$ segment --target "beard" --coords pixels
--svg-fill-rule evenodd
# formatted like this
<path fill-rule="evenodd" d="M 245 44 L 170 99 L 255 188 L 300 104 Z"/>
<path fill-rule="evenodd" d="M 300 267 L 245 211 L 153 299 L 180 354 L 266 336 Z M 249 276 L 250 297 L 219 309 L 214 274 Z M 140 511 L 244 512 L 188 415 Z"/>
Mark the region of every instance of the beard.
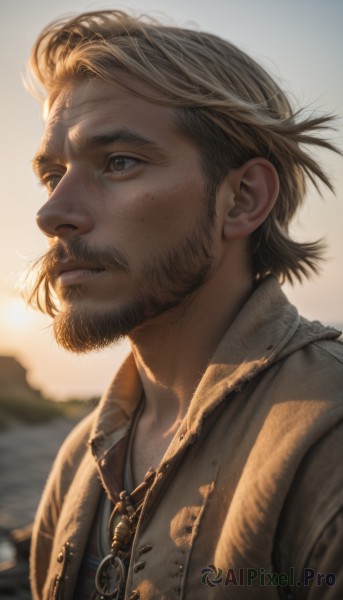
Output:
<path fill-rule="evenodd" d="M 192 230 L 175 245 L 161 255 L 144 263 L 136 280 L 136 295 L 121 306 L 116 305 L 116 297 L 112 307 L 90 309 L 81 305 L 86 292 L 81 284 L 61 288 L 59 294 L 63 304 L 57 309 L 52 299 L 51 290 L 60 262 L 67 259 L 88 261 L 114 273 L 120 272 L 129 278 L 135 277 L 125 256 L 114 248 L 91 248 L 82 238 L 74 238 L 67 242 L 61 241 L 49 250 L 39 263 L 39 271 L 30 300 L 36 297 L 36 305 L 42 309 L 42 303 L 38 297 L 43 287 L 45 296 L 44 300 L 45 310 L 54 317 L 53 326 L 54 335 L 58 344 L 70 351 L 81 353 L 102 349 L 117 342 L 148 321 L 185 302 L 209 279 L 212 269 L 213 258 L 211 253 L 212 243 L 213 222 L 206 213 L 196 223 Z"/>

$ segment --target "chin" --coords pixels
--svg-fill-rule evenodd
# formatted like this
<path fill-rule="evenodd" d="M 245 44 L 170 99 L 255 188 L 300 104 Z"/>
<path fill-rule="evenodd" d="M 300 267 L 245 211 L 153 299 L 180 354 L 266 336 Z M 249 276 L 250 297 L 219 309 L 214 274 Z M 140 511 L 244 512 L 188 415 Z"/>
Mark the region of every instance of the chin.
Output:
<path fill-rule="evenodd" d="M 130 303 L 118 308 L 95 306 L 93 302 L 75 302 L 64 305 L 59 313 L 55 316 L 53 324 L 54 335 L 57 343 L 65 349 L 77 353 L 85 353 L 105 348 L 121 340 L 137 327 L 143 324 L 145 320 L 145 312 L 143 303 L 139 302 Z"/>

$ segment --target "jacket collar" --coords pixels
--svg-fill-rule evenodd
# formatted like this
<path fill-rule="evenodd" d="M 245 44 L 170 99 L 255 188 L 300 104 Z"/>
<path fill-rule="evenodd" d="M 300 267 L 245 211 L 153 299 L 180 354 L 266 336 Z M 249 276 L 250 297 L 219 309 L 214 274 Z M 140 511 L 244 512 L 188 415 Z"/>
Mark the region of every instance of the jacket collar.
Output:
<path fill-rule="evenodd" d="M 91 432 L 89 442 L 93 453 L 98 459 L 102 455 L 127 434 L 132 419 L 139 402 L 142 396 L 142 386 L 132 353 L 128 355 L 117 372 L 111 385 L 101 399 L 95 414 L 95 420 Z"/>

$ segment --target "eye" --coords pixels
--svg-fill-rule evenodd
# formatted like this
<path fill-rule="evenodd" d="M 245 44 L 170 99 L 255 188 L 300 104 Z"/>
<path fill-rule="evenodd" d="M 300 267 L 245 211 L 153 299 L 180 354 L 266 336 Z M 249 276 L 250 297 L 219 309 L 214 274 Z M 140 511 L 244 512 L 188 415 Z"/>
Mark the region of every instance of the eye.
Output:
<path fill-rule="evenodd" d="M 111 156 L 108 161 L 108 171 L 118 174 L 125 172 L 141 163 L 139 159 L 131 157 L 125 156 Z"/>
<path fill-rule="evenodd" d="M 42 177 L 41 181 L 42 185 L 44 185 L 50 195 L 51 195 L 59 183 L 63 176 L 62 174 L 58 173 L 47 173 Z"/>

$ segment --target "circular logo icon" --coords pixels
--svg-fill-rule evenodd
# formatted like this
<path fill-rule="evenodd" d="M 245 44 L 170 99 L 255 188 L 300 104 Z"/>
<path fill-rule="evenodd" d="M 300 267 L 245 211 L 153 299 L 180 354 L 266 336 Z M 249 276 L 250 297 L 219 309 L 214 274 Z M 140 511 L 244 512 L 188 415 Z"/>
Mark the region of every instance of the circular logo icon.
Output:
<path fill-rule="evenodd" d="M 220 568 L 216 568 L 215 565 L 212 565 L 212 564 L 202 569 L 201 573 L 202 575 L 201 579 L 203 584 L 207 584 L 210 587 L 214 587 L 221 584 L 222 582 L 222 571 Z"/>

